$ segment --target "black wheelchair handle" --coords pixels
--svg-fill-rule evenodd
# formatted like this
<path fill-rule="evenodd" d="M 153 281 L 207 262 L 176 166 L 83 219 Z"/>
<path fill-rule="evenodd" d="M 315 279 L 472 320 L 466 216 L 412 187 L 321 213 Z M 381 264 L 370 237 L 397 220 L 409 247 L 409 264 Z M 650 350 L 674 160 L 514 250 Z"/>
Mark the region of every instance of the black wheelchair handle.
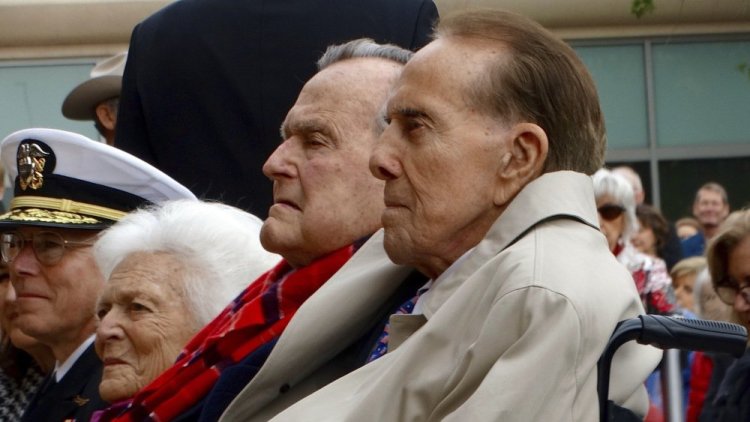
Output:
<path fill-rule="evenodd" d="M 747 329 L 739 325 L 725 322 L 654 315 L 641 315 L 642 325 L 640 338 L 635 339 L 638 343 L 656 346 L 661 349 L 672 349 L 695 350 L 720 353 L 727 353 L 739 358 L 745 351 L 747 344 Z"/>
<path fill-rule="evenodd" d="M 641 344 L 654 346 L 661 349 L 679 349 L 731 354 L 736 357 L 742 356 L 747 346 L 747 331 L 745 327 L 731 323 L 707 320 L 694 320 L 678 317 L 655 315 L 641 315 L 635 318 L 620 322 L 615 330 L 598 362 L 598 389 L 600 413 L 600 421 L 608 421 L 609 416 L 607 404 L 609 388 L 609 380 L 611 363 L 615 353 L 620 346 L 628 341 L 635 340 Z"/>

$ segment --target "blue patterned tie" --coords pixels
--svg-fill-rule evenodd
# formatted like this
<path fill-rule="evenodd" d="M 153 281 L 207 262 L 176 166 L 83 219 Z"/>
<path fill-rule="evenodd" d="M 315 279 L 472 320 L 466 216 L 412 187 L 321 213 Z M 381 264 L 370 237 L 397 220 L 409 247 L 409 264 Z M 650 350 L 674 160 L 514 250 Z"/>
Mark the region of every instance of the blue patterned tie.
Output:
<path fill-rule="evenodd" d="M 390 321 L 388 320 L 385 325 L 383 331 L 379 336 L 375 346 L 371 352 L 367 360 L 368 363 L 377 359 L 384 355 L 388 349 L 389 331 Z M 423 287 L 417 291 L 416 295 L 409 299 L 400 306 L 394 314 L 411 314 L 418 299 L 429 288 Z"/>

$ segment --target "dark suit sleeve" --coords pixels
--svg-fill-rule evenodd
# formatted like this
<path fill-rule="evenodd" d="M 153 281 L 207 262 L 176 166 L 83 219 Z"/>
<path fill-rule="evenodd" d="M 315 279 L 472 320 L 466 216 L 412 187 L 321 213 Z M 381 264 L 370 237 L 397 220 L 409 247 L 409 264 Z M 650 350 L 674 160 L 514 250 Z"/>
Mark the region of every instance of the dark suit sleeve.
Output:
<path fill-rule="evenodd" d="M 431 29 L 438 15 L 434 0 L 182 0 L 169 4 L 140 23 L 131 34 L 129 55 L 124 74 L 115 146 L 152 164 L 188 188 L 200 198 L 218 200 L 244 209 L 264 219 L 272 202 L 272 183 L 262 172 L 263 164 L 279 144 L 279 128 L 303 85 L 315 72 L 315 63 L 327 46 L 366 36 L 382 43 L 388 42 L 416 50 L 429 42 Z"/>
<path fill-rule="evenodd" d="M 416 51 L 431 41 L 434 27 L 438 22 L 439 18 L 437 7 L 432 0 L 427 0 L 422 3 L 414 27 L 414 33 L 410 47 L 411 50 Z"/>
<path fill-rule="evenodd" d="M 100 398 L 98 388 L 102 378 L 102 364 L 95 352 L 93 343 L 82 354 L 59 383 L 53 383 L 37 392 L 27 406 L 20 422 L 58 422 L 66 420 L 89 421 L 94 412 L 107 407 L 107 403 Z"/>
<path fill-rule="evenodd" d="M 158 167 L 157 158 L 153 151 L 145 117 L 145 114 L 138 87 L 137 76 L 140 67 L 139 56 L 140 50 L 138 34 L 141 25 L 137 25 L 132 32 L 126 65 L 123 77 L 116 130 L 115 145 L 119 148 L 136 156 Z"/>
<path fill-rule="evenodd" d="M 667 238 L 665 244 L 659 252 L 659 256 L 663 258 L 669 271 L 671 271 L 672 267 L 683 258 L 683 253 L 681 243 L 676 231 L 675 225 L 669 222 Z"/>

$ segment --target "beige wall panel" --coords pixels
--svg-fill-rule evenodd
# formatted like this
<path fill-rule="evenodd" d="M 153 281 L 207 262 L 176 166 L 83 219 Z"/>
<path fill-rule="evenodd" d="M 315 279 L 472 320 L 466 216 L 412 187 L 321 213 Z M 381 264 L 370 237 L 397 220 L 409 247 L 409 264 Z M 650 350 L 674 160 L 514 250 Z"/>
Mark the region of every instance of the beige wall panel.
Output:
<path fill-rule="evenodd" d="M 56 0 L 0 0 L 0 59 L 11 59 L 94 56 L 108 55 L 126 49 L 132 29 L 140 21 L 170 2 L 162 0 L 130 0 L 124 1 L 90 0 L 64 1 Z"/>
<path fill-rule="evenodd" d="M 654 0 L 656 11 L 638 19 L 630 13 L 631 0 L 435 0 L 442 15 L 467 8 L 500 8 L 515 11 L 533 18 L 565 38 L 599 38 L 666 35 L 729 33 L 750 32 L 750 0 Z M 169 0 L 0 0 L 0 59 L 16 59 L 93 56 L 109 55 L 126 48 L 132 28 L 135 24 L 170 2 Z"/>
<path fill-rule="evenodd" d="M 750 32 L 750 0 L 654 0 L 655 11 L 639 19 L 630 13 L 631 0 L 435 0 L 442 15 L 458 10 L 473 8 L 496 8 L 509 10 L 531 17 L 565 38 L 600 38 L 663 35 Z"/>

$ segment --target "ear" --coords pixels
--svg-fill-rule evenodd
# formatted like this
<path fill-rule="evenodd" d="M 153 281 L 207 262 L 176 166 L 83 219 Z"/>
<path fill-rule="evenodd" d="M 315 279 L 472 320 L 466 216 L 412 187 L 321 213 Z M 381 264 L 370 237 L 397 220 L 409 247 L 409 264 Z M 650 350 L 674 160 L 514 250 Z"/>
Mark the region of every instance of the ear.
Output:
<path fill-rule="evenodd" d="M 498 183 L 494 200 L 496 205 L 503 206 L 512 200 L 519 191 L 526 185 L 541 175 L 548 152 L 548 139 L 544 130 L 538 125 L 531 123 L 519 123 L 512 126 L 508 135 L 507 147 L 502 158 L 498 171 Z"/>
<path fill-rule="evenodd" d="M 105 102 L 96 105 L 95 112 L 97 117 L 103 127 L 110 131 L 114 130 L 116 124 L 117 116 L 113 109 L 108 106 Z"/>

